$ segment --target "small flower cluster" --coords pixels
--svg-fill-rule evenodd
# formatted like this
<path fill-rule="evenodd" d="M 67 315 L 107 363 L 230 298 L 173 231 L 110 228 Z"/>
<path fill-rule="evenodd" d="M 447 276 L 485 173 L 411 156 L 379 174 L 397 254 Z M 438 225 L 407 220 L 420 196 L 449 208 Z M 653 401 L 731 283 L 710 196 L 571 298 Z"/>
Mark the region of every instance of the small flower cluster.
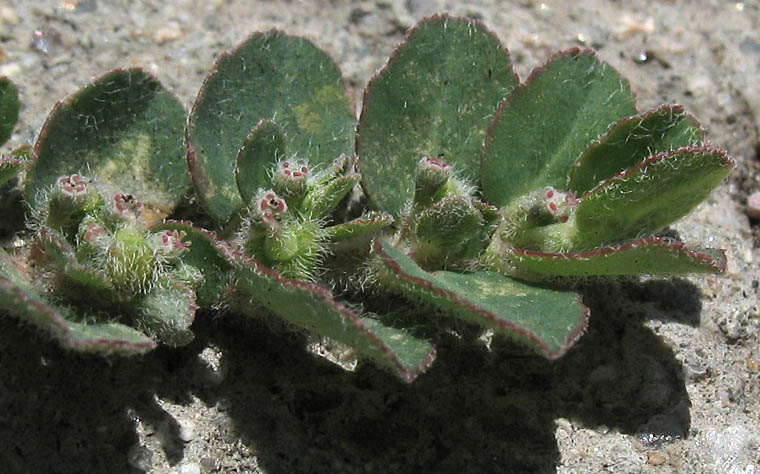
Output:
<path fill-rule="evenodd" d="M 320 270 L 330 242 L 363 235 L 381 225 L 387 225 L 383 219 L 372 218 L 344 224 L 349 227 L 328 226 L 330 215 L 360 180 L 360 175 L 356 172 L 354 160 L 342 155 L 328 167 L 319 172 L 313 173 L 307 162 L 301 159 L 291 159 L 278 161 L 271 173 L 272 185 L 271 189 L 259 189 L 250 203 L 249 214 L 241 231 L 239 240 L 245 253 L 264 264 L 274 269 L 287 278 L 313 282 Z"/>
<path fill-rule="evenodd" d="M 277 225 L 287 212 L 288 208 L 286 201 L 278 196 L 272 189 L 268 190 L 261 190 L 255 199 L 255 203 L 252 214 L 252 218 L 266 225 L 272 226 Z"/>
<path fill-rule="evenodd" d="M 563 192 L 549 186 L 542 189 L 543 199 L 543 203 L 550 215 L 554 216 L 557 221 L 561 223 L 567 222 L 571 213 L 578 206 L 578 200 L 573 192 Z M 541 205 L 540 199 L 537 204 Z"/>
<path fill-rule="evenodd" d="M 179 257 L 188 250 L 189 242 L 184 241 L 184 233 L 171 230 L 147 232 L 142 217 L 145 205 L 134 195 L 125 193 L 115 193 L 108 199 L 104 199 L 94 182 L 77 174 L 58 178 L 52 191 L 44 198 L 47 203 L 37 225 L 61 234 L 62 239 L 72 246 L 78 264 L 104 275 L 108 282 L 119 294 L 119 299 L 130 298 L 134 295 L 147 292 L 161 274 L 168 272 L 181 263 Z"/>
<path fill-rule="evenodd" d="M 307 191 L 311 174 L 308 164 L 305 160 L 295 159 L 286 159 L 278 162 L 272 174 L 272 187 L 273 191 L 295 204 L 301 199 Z"/>
<path fill-rule="evenodd" d="M 71 198 L 77 198 L 85 196 L 87 192 L 87 185 L 84 179 L 79 174 L 71 174 L 73 175 L 60 177 L 56 182 L 57 187 L 60 193 Z"/>

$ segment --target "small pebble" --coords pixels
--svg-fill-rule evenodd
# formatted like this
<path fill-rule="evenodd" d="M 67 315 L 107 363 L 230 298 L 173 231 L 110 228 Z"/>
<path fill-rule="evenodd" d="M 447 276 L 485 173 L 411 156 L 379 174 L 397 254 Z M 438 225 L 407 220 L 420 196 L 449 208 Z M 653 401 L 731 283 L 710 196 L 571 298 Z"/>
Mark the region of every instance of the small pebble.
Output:
<path fill-rule="evenodd" d="M 748 334 L 744 323 L 745 319 L 744 315 L 736 311 L 733 315 L 725 315 L 718 318 L 717 325 L 728 343 L 737 343 L 747 338 Z"/>
<path fill-rule="evenodd" d="M 1 6 L 0 9 L 0 22 L 9 25 L 17 25 L 19 22 L 19 16 L 13 8 L 5 6 Z"/>
<path fill-rule="evenodd" d="M 709 374 L 709 369 L 704 361 L 695 357 L 688 357 L 683 365 L 683 369 L 686 379 L 691 382 L 699 381 L 705 379 Z"/>
<path fill-rule="evenodd" d="M 52 47 L 56 46 L 61 44 L 61 35 L 57 30 L 50 28 L 37 30 L 33 31 L 31 47 L 35 50 L 44 54 L 48 53 Z"/>
<path fill-rule="evenodd" d="M 165 26 L 159 29 L 155 32 L 154 37 L 155 42 L 159 44 L 163 44 L 169 42 L 175 41 L 183 37 L 184 34 L 178 24 L 174 23 L 170 23 Z"/>
<path fill-rule="evenodd" d="M 192 462 L 185 464 L 181 465 L 179 470 L 180 474 L 201 474 L 201 466 L 197 463 Z"/>
<path fill-rule="evenodd" d="M 647 453 L 647 463 L 654 466 L 658 466 L 663 464 L 666 462 L 666 458 L 663 454 L 658 451 L 651 451 Z"/>
<path fill-rule="evenodd" d="M 696 75 L 690 75 L 686 83 L 686 90 L 690 92 L 695 95 L 705 94 L 714 89 L 714 86 L 712 81 L 708 76 L 695 74 Z"/>
<path fill-rule="evenodd" d="M 616 29 L 616 33 L 619 40 L 626 40 L 639 34 L 651 34 L 655 29 L 654 19 L 652 17 L 648 17 L 642 20 L 635 17 L 629 13 L 622 13 L 619 17 L 619 24 Z"/>
<path fill-rule="evenodd" d="M 738 376 L 735 374 L 725 374 L 721 379 L 723 388 L 719 393 L 719 400 L 734 403 L 741 403 L 744 399 L 745 383 L 743 378 Z"/>
<path fill-rule="evenodd" d="M 177 422 L 179 429 L 178 435 L 181 440 L 186 443 L 192 441 L 196 436 L 196 427 L 194 422 L 189 419 L 185 418 L 179 418 Z"/>
<path fill-rule="evenodd" d="M 5 76 L 13 78 L 20 75 L 22 68 L 19 64 L 14 62 L 15 63 L 11 63 L 0 65 L 0 76 Z"/>
<path fill-rule="evenodd" d="M 92 12 L 97 10 L 97 0 L 69 0 L 61 3 L 61 6 L 64 10 L 69 11 L 76 13 L 83 13 Z"/>
<path fill-rule="evenodd" d="M 219 471 L 221 467 L 218 460 L 212 457 L 205 457 L 201 459 L 200 463 L 204 473 L 211 473 Z"/>
<path fill-rule="evenodd" d="M 203 383 L 213 386 L 218 386 L 224 381 L 227 375 L 226 367 L 221 363 L 222 353 L 217 348 L 211 347 L 207 347 L 199 354 L 202 364 L 202 368 L 199 374 Z"/>
<path fill-rule="evenodd" d="M 753 356 L 753 354 L 749 354 L 746 359 L 746 363 L 747 369 L 753 372 L 760 374 L 760 362 L 756 360 Z"/>
<path fill-rule="evenodd" d="M 747 214 L 752 218 L 756 219 L 760 219 L 760 191 L 751 194 L 747 199 Z"/>

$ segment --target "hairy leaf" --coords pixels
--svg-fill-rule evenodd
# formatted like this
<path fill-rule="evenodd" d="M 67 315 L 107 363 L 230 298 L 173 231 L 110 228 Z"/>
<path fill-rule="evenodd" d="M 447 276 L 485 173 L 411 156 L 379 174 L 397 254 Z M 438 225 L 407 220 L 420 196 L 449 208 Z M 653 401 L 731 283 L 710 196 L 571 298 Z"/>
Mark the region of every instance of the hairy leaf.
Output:
<path fill-rule="evenodd" d="M 407 256 L 382 239 L 376 239 L 374 249 L 388 273 L 387 278 L 396 280 L 392 284 L 408 298 L 428 304 L 459 318 L 490 328 L 514 340 L 530 346 L 548 358 L 561 357 L 582 334 L 588 323 L 588 310 L 582 303 L 578 294 L 530 285 L 496 273 L 482 271 L 465 274 L 446 271 L 426 272 Z"/>
<path fill-rule="evenodd" d="M 135 314 L 134 318 L 138 327 L 147 333 L 153 335 L 162 342 L 175 347 L 189 344 L 195 336 L 189 328 L 194 319 L 197 308 L 194 292 L 187 286 L 163 274 L 159 280 L 155 282 L 147 293 L 138 297 L 133 303 Z"/>
<path fill-rule="evenodd" d="M 648 237 L 609 247 L 605 247 L 586 252 L 566 253 L 551 253 L 514 249 L 503 256 L 503 267 L 513 266 L 517 275 L 533 279 L 549 278 L 557 276 L 641 275 L 677 275 L 691 273 L 706 273 L 723 274 L 726 269 L 726 258 L 723 250 L 690 248 L 679 242 L 673 242 L 657 237 Z"/>
<path fill-rule="evenodd" d="M 239 149 L 253 127 L 262 120 L 275 121 L 288 135 L 288 151 L 308 160 L 312 166 L 322 163 L 329 163 L 343 153 L 351 154 L 355 128 L 354 111 L 342 80 L 340 71 L 330 58 L 306 39 L 287 35 L 277 30 L 253 35 L 235 50 L 220 57 L 202 87 L 191 112 L 187 127 L 188 161 L 197 195 L 205 208 L 216 221 L 223 225 L 244 204 L 235 183 L 235 167 Z"/>
<path fill-rule="evenodd" d="M 48 117 L 35 144 L 35 155 L 28 173 L 25 191 L 26 199 L 33 207 L 37 206 L 37 193 L 53 184 L 58 177 L 75 173 L 96 179 L 99 185 L 133 195 L 145 204 L 144 217 L 150 222 L 157 222 L 170 213 L 183 197 L 189 186 L 189 177 L 184 159 L 183 132 L 185 113 L 179 101 L 162 86 L 158 80 L 140 69 L 114 70 L 101 77 L 62 102 L 58 103 Z"/>
<path fill-rule="evenodd" d="M 18 119 L 19 110 L 20 106 L 18 98 L 18 91 L 11 81 L 5 77 L 0 77 L 0 145 L 2 145 L 9 139 Z"/>
<path fill-rule="evenodd" d="M 103 323 L 89 323 L 86 316 L 80 316 L 73 314 L 72 310 L 65 306 L 56 306 L 46 300 L 39 290 L 24 276 L 4 250 L 0 248 L 0 308 L 23 321 L 45 331 L 58 340 L 62 346 L 68 349 L 85 352 L 94 352 L 105 354 L 131 355 L 144 353 L 155 348 L 155 343 L 144 334 L 123 324 L 107 322 Z"/>
<path fill-rule="evenodd" d="M 714 187 L 721 183 L 734 165 L 724 150 L 707 147 L 685 147 L 666 153 L 660 153 L 643 161 L 633 168 L 611 178 L 586 195 L 579 204 L 576 213 L 577 234 L 574 238 L 574 247 L 581 250 L 591 249 L 604 244 L 612 244 L 635 238 L 652 234 L 685 215 L 695 206 L 704 200 Z"/>
<path fill-rule="evenodd" d="M 286 139 L 283 129 L 273 122 L 268 120 L 261 120 L 253 129 L 244 142 L 243 147 L 239 150 L 236 161 L 235 174 L 238 188 L 244 205 L 248 205 L 256 194 L 259 189 L 271 189 L 271 171 L 278 160 L 285 158 L 286 148 Z"/>
<path fill-rule="evenodd" d="M 390 226 L 395 221 L 388 213 L 379 213 L 371 212 L 350 221 L 326 228 L 327 235 L 333 242 L 337 242 L 354 238 L 365 236 Z"/>
<path fill-rule="evenodd" d="M 701 145 L 704 133 L 696 119 L 687 113 L 679 106 L 664 105 L 649 112 L 620 121 L 603 137 L 584 152 L 575 164 L 571 172 L 568 190 L 575 191 L 579 196 L 616 174 L 632 167 L 649 157 L 660 152 L 669 152 L 680 147 Z"/>
<path fill-rule="evenodd" d="M 411 382 L 429 367 L 435 356 L 435 350 L 431 343 L 413 335 L 408 331 L 383 324 L 382 318 L 361 314 L 334 299 L 327 289 L 307 282 L 284 279 L 274 271 L 247 257 L 237 254 L 232 256 L 239 291 L 251 298 L 252 302 L 261 304 L 283 319 L 296 326 L 343 343 L 353 348 L 362 356 L 370 359 L 391 370 L 406 382 Z M 245 305 L 249 309 L 256 305 Z"/>
<path fill-rule="evenodd" d="M 585 149 L 614 123 L 635 113 L 634 96 L 627 82 L 612 68 L 598 59 L 592 51 L 573 49 L 554 56 L 543 66 L 533 71 L 527 81 L 516 88 L 501 105 L 488 131 L 483 151 L 481 174 L 481 183 L 484 194 L 489 202 L 499 207 L 518 197 L 545 186 L 553 186 L 559 189 L 565 188 L 571 167 Z"/>
<path fill-rule="evenodd" d="M 410 31 L 404 43 L 393 53 L 386 67 L 372 79 L 366 90 L 357 138 L 357 150 L 365 190 L 374 206 L 397 217 L 414 192 L 414 171 L 420 159 L 427 156 L 441 156 L 460 171 L 464 177 L 473 181 L 477 179 L 481 148 L 487 126 L 500 101 L 514 88 L 517 82 L 508 53 L 497 38 L 480 23 L 466 19 L 437 15 L 422 21 Z"/>

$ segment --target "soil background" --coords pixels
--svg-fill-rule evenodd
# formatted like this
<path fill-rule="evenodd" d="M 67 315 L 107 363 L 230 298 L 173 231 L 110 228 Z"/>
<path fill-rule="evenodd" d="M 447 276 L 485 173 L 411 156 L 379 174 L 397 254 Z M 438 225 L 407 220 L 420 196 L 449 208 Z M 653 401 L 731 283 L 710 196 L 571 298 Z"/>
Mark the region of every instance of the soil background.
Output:
<path fill-rule="evenodd" d="M 738 164 L 734 173 L 709 199 L 671 229 L 686 242 L 726 249 L 730 262 L 726 276 L 614 281 L 596 286 L 583 296 L 593 312 L 589 331 L 563 359 L 552 363 L 527 354 L 498 338 L 488 347 L 452 337 L 442 342 L 433 368 L 409 386 L 366 363 L 349 372 L 304 349 L 307 340 L 256 319 L 200 313 L 195 322 L 196 341 L 182 349 L 162 349 L 141 358 L 107 360 L 67 353 L 7 315 L 0 315 L 0 472 L 7 473 L 531 473 L 760 473 L 760 320 L 758 278 L 760 229 L 745 213 L 746 195 L 760 189 L 757 133 L 760 122 L 760 12 L 757 2 L 651 0 L 563 2 L 506 1 L 452 2 L 434 0 L 296 1 L 191 0 L 172 1 L 6 0 L 0 5 L 0 72 L 21 87 L 21 121 L 5 150 L 33 141 L 52 105 L 96 77 L 116 67 L 141 66 L 154 74 L 189 107 L 214 59 L 256 31 L 277 28 L 312 39 L 335 59 L 360 103 L 362 88 L 418 19 L 442 10 L 483 20 L 510 50 L 521 79 L 555 51 L 575 46 L 589 47 L 630 80 L 642 111 L 663 103 L 680 103 L 701 120 L 711 143 L 727 149 Z"/>

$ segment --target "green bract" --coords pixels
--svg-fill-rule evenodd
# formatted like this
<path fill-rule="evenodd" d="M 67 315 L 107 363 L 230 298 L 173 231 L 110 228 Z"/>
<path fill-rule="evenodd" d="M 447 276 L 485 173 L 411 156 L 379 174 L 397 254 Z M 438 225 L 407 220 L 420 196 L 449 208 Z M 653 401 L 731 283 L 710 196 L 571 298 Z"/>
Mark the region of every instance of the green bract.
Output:
<path fill-rule="evenodd" d="M 33 149 L 21 148 L 0 160 L 0 186 L 20 175 L 29 210 L 27 244 L 0 251 L 0 308 L 47 331 L 70 349 L 129 354 L 151 350 L 158 341 L 177 346 L 192 340 L 191 324 L 198 306 L 256 315 L 270 313 L 291 327 L 340 343 L 410 382 L 433 363 L 441 315 L 451 316 L 524 344 L 547 358 L 560 358 L 585 331 L 590 313 L 574 289 L 578 277 L 725 272 L 726 260 L 722 250 L 693 248 L 658 233 L 702 202 L 734 166 L 724 150 L 705 145 L 701 125 L 680 106 L 666 105 L 640 114 L 629 84 L 591 51 L 573 49 L 554 55 L 520 84 L 509 55 L 496 36 L 475 20 L 438 15 L 420 21 L 366 88 L 359 122 L 336 63 L 308 40 L 276 31 L 255 34 L 234 50 L 221 56 L 204 82 L 187 120 L 180 104 L 154 78 L 135 68 L 109 73 L 54 107 Z M 18 117 L 16 88 L 0 78 L 0 145 L 8 139 Z M 193 186 L 195 195 L 182 214 L 189 218 L 197 202 L 217 228 L 206 230 L 188 221 L 166 220 Z"/>

